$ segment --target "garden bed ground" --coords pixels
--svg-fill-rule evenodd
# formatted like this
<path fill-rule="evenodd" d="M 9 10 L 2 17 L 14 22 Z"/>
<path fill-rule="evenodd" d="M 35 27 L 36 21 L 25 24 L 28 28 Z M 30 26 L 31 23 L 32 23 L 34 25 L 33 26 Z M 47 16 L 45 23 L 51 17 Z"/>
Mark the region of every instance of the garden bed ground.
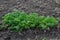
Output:
<path fill-rule="evenodd" d="M 49 16 L 47 15 L 56 17 L 60 16 L 60 5 L 58 4 L 53 0 L 0 0 L 0 22 L 2 20 L 2 16 L 6 14 L 7 13 L 12 11 L 12 9 L 16 8 L 21 11 L 23 11 L 23 10 L 28 13 L 32 12 L 36 12 L 40 14 L 39 15 Z M 54 30 L 51 29 L 50 31 L 44 32 L 40 30 L 36 29 L 32 30 L 33 29 L 25 31 L 24 31 L 20 33 L 11 32 L 7 30 L 3 31 L 5 30 L 1 31 L 0 32 L 0 40 L 42 40 L 45 36 L 47 39 L 48 40 L 60 40 L 60 29 L 52 29 Z"/>
<path fill-rule="evenodd" d="M 59 29 L 53 28 L 55 29 L 52 29 L 49 31 L 44 32 L 44 31 L 36 29 L 33 29 L 21 32 L 17 33 L 16 32 L 6 31 L 7 30 L 3 31 L 0 31 L 0 40 L 43 40 L 41 39 L 46 38 L 48 40 L 60 40 L 60 33 Z"/>

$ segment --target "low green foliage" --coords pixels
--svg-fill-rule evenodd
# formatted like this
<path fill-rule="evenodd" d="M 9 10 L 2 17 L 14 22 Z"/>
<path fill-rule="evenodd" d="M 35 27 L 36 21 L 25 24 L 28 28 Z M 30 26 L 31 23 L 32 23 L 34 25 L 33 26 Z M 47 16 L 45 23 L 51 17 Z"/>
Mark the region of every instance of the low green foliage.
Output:
<path fill-rule="evenodd" d="M 31 27 L 36 27 L 36 25 L 37 25 L 39 21 L 38 20 L 38 14 L 36 13 L 30 13 L 27 17 L 26 22 L 27 20 L 27 24 Z"/>
<path fill-rule="evenodd" d="M 42 40 L 46 40 L 48 39 L 44 37 Z"/>
<path fill-rule="evenodd" d="M 3 28 L 0 24 L 0 30 L 4 29 Z"/>
<path fill-rule="evenodd" d="M 23 11 L 21 12 L 15 9 L 14 10 L 14 11 L 10 13 L 8 13 L 4 16 L 2 22 L 3 20 L 4 25 L 8 25 L 8 29 L 11 30 L 16 31 L 20 31 L 24 29 L 36 28 L 37 27 L 41 29 L 47 29 L 49 27 L 50 28 L 51 27 L 55 27 L 55 24 L 56 26 L 58 22 L 54 17 L 46 16 L 48 17 L 42 16 L 38 16 L 38 13 L 32 13 L 28 14 Z"/>
<path fill-rule="evenodd" d="M 36 26 L 38 23 L 38 14 L 36 13 L 32 13 L 34 14 L 30 13 L 28 16 L 25 12 L 20 12 L 16 10 L 15 10 L 11 13 L 6 14 L 3 18 L 3 22 L 6 26 L 6 23 L 9 27 L 8 28 L 9 30 L 18 31 L 24 29 L 29 29 Z"/>
<path fill-rule="evenodd" d="M 58 23 L 58 22 L 54 17 L 46 16 L 48 17 L 40 16 L 39 19 L 40 20 L 39 23 L 40 23 L 39 27 L 43 29 L 46 29 L 51 27 L 55 27 Z"/>
<path fill-rule="evenodd" d="M 55 18 L 60 22 L 60 17 Z"/>

